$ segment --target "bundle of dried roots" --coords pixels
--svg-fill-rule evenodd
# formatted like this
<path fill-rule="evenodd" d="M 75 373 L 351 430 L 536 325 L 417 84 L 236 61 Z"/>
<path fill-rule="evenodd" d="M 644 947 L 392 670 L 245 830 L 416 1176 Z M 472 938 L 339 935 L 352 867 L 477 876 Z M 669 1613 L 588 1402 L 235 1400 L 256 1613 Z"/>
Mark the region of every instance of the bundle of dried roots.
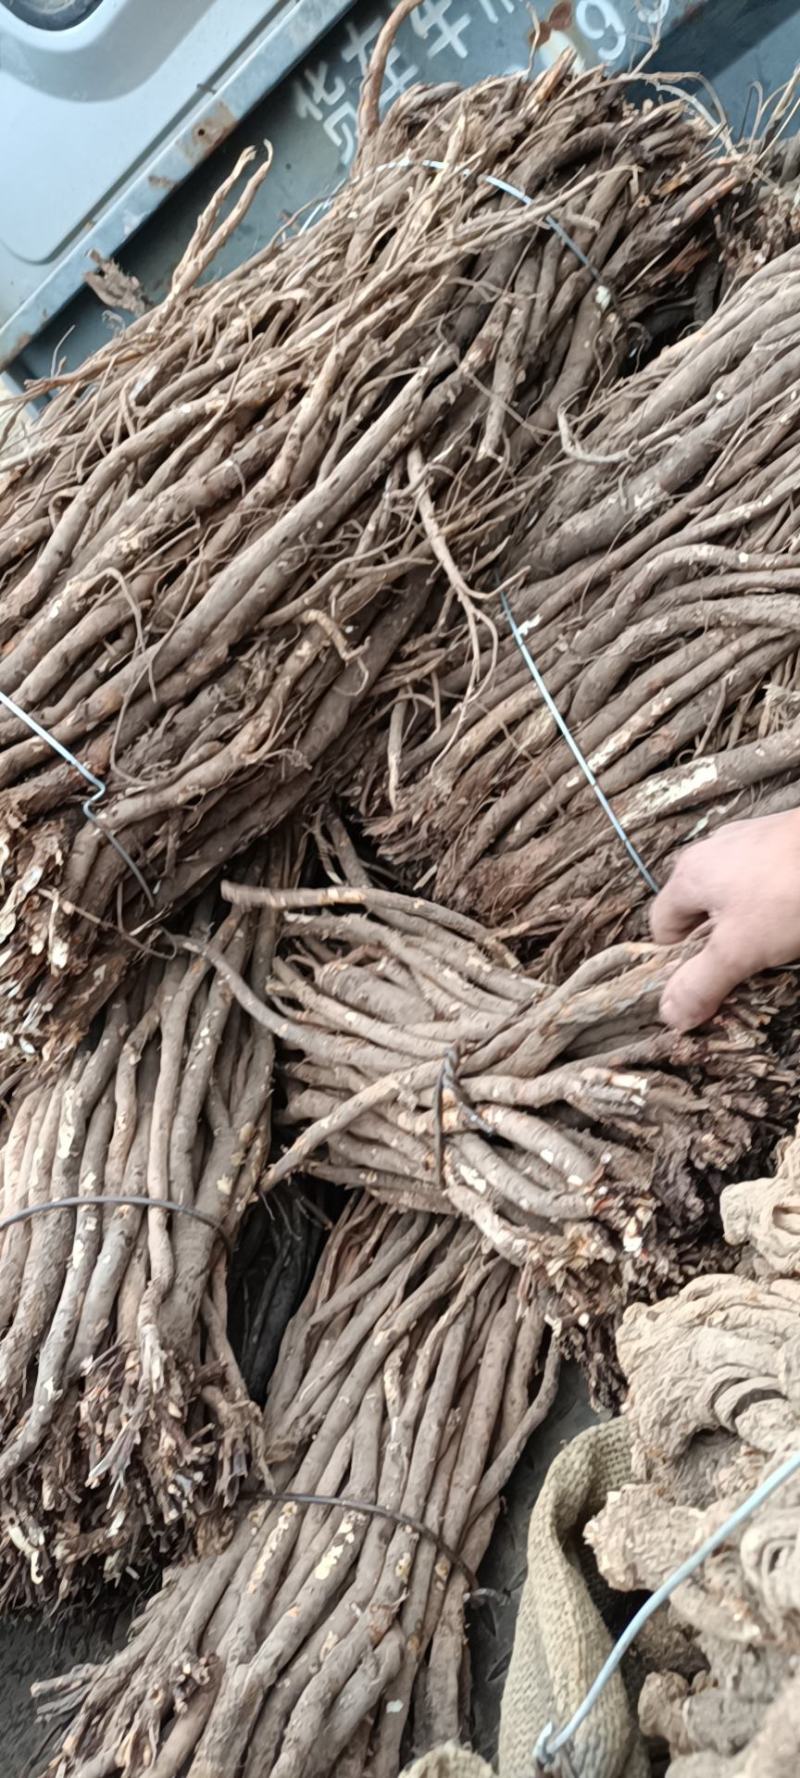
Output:
<path fill-rule="evenodd" d="M 613 1585 L 623 1590 L 653 1589 L 709 1535 L 780 1461 L 800 1448 L 800 1400 L 797 1387 L 800 1315 L 800 1142 L 795 1137 L 774 1177 L 730 1187 L 722 1196 L 723 1215 L 729 1239 L 751 1236 L 741 1264 L 761 1275 L 708 1277 L 656 1307 L 630 1309 L 619 1336 L 619 1355 L 631 1387 L 628 1404 L 636 1481 L 613 1497 L 588 1533 L 602 1570 Z M 691 1636 L 693 1663 L 650 1674 L 638 1708 L 643 1729 L 671 1747 L 670 1778 L 789 1778 L 800 1760 L 800 1534 L 800 1478 L 789 1481 L 673 1595 L 672 1616 Z"/>
<path fill-rule="evenodd" d="M 636 936 L 647 887 L 598 802 L 531 674 L 527 653 L 640 855 L 657 879 L 673 847 L 725 820 L 794 804 L 800 755 L 800 567 L 796 505 L 800 476 L 800 248 L 794 247 L 743 282 L 705 325 L 600 400 L 575 437 L 566 409 L 560 414 L 563 455 L 547 468 L 503 560 L 509 604 L 520 635 L 510 634 L 498 600 L 491 610 L 505 630 L 493 671 L 489 644 L 482 643 L 483 681 L 469 696 L 472 669 L 465 626 L 438 667 L 434 720 L 423 698 L 399 704 L 404 667 L 385 683 L 392 710 L 361 773 L 361 800 L 380 845 L 419 880 L 419 860 L 436 894 L 495 923 L 519 921 L 537 935 L 555 934 L 550 961 L 562 968 L 614 936 Z"/>
<path fill-rule="evenodd" d="M 100 1668 L 79 1670 L 47 1690 L 51 1713 L 76 1712 L 52 1771 L 78 1778 L 125 1769 L 130 1778 L 233 1778 L 394 1777 L 408 1748 L 422 1748 L 465 1729 L 467 1668 L 464 1607 L 498 1510 L 499 1496 L 526 1441 L 553 1403 L 559 1359 L 552 1343 L 544 1356 L 544 1319 L 536 1306 L 517 1302 L 518 1273 L 483 1247 L 470 1225 L 419 1213 L 399 1214 L 358 1197 L 336 1227 L 306 1300 L 288 1329 L 266 1410 L 264 1432 L 278 1498 L 241 1506 L 227 1549 L 173 1573 L 147 1607 L 127 1649 Z"/>
<path fill-rule="evenodd" d="M 32 437 L 5 466 L 0 495 L 0 690 L 18 705 L 0 718 L 0 849 L 5 899 L 0 916 L 4 1040 L 58 1048 L 65 1007 L 90 958 L 95 972 L 119 946 L 112 916 L 132 927 L 147 915 L 149 894 L 163 914 L 312 790 L 353 714 L 420 617 L 435 585 L 439 617 L 460 606 L 474 664 L 496 635 L 494 616 L 474 597 L 555 431 L 558 414 L 618 366 L 665 295 L 686 322 L 704 261 L 720 253 L 713 225 L 722 201 L 746 179 L 747 158 L 722 156 L 707 126 L 679 100 L 634 109 L 626 82 L 594 73 L 573 79 L 564 60 L 536 82 L 502 77 L 454 95 L 452 88 L 407 93 L 367 142 L 347 188 L 303 229 L 284 234 L 242 268 L 198 289 L 197 283 L 268 169 L 259 168 L 223 222 L 231 179 L 202 217 L 166 299 L 76 371 L 49 380 L 54 399 Z M 40 723 L 94 775 L 89 821 L 79 772 L 25 727 L 19 709 Z M 389 45 L 385 36 L 363 112 L 374 123 L 374 81 Z"/>
<path fill-rule="evenodd" d="M 714 1184 L 771 1137 L 762 1120 L 783 1117 L 797 1078 L 796 1060 L 780 1058 L 776 1012 L 793 992 L 787 977 L 752 983 L 702 1034 L 679 1036 L 658 1023 L 657 1002 L 677 955 L 651 946 L 618 946 L 598 955 L 556 990 L 527 974 L 496 940 L 465 917 L 399 894 L 362 886 L 278 891 L 227 884 L 222 891 L 237 906 L 280 910 L 285 924 L 266 1000 L 261 1005 L 212 945 L 205 951 L 248 1012 L 279 1040 L 286 1102 L 277 1115 L 295 1137 L 264 1177 L 269 1186 L 300 1170 L 343 1186 L 364 1188 L 395 1208 L 460 1212 L 500 1254 L 536 1281 L 552 1318 L 600 1360 L 609 1330 L 630 1295 L 650 1294 L 713 1262 Z"/>
<path fill-rule="evenodd" d="M 120 989 L 86 1042 L 54 1080 L 19 1096 L 7 1121 L 3 1150 L 1 1214 L 10 1220 L 0 1237 L 0 1523 L 0 1599 L 59 1594 L 182 1547 L 196 1520 L 231 1502 L 251 1467 L 264 1468 L 260 1425 L 226 1333 L 228 1253 L 268 1158 L 274 1045 L 269 1033 L 248 1018 L 219 977 L 178 938 L 171 957 L 153 956 Z M 232 911 L 218 924 L 214 942 L 232 967 L 260 993 L 271 975 L 276 916 Z M 188 942 L 203 941 L 214 927 L 214 895 L 209 892 L 192 911 Z M 261 880 L 277 884 L 291 879 L 289 854 L 276 842 Z"/>

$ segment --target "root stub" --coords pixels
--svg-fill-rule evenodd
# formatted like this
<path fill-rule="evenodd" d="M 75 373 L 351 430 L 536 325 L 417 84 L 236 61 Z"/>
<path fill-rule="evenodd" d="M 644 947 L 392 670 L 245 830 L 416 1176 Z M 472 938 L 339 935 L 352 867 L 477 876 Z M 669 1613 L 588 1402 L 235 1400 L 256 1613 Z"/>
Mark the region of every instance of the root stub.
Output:
<path fill-rule="evenodd" d="M 587 1534 L 605 1578 L 618 1591 L 653 1590 L 799 1448 L 800 1417 L 793 1379 L 800 1300 L 797 1241 L 784 1238 L 798 1224 L 798 1137 L 793 1138 L 774 1177 L 731 1186 L 722 1198 L 723 1218 L 736 1239 L 751 1238 L 741 1255 L 742 1268 L 759 1276 L 709 1276 L 685 1287 L 676 1298 L 628 1312 L 619 1339 L 620 1358 L 630 1389 L 628 1408 L 634 1477 L 589 1525 Z M 785 1778 L 796 1766 L 800 1732 L 796 1626 L 800 1609 L 797 1556 L 800 1485 L 795 1474 L 674 1594 L 669 1618 L 651 1652 L 650 1673 L 639 1699 L 639 1717 L 645 1733 L 668 1744 L 676 1777 L 685 1768 L 725 1778 L 732 1748 L 741 1778 Z"/>

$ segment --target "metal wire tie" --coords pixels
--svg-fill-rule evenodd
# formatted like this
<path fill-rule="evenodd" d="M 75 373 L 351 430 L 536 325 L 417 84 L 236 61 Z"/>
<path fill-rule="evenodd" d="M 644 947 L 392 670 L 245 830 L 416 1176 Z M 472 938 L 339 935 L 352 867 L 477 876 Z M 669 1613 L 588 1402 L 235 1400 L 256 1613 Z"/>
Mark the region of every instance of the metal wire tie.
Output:
<path fill-rule="evenodd" d="M 505 590 L 500 590 L 501 603 L 514 639 L 545 704 L 614 830 L 625 846 L 634 864 L 651 892 L 657 895 L 658 885 L 615 812 L 576 740 L 556 704 L 526 643 L 524 635 L 515 618 Z"/>
<path fill-rule="evenodd" d="M 759 1484 L 716 1530 L 705 1539 L 696 1551 L 674 1570 L 636 1614 L 616 1643 L 581 1704 L 563 1729 L 557 1732 L 552 1721 L 546 1725 L 533 1751 L 534 1769 L 552 1770 L 558 1755 L 573 1738 L 588 1716 L 634 1640 L 647 1621 L 696 1570 L 788 1480 L 800 1470 L 800 1450 L 796 1450 Z"/>
<path fill-rule="evenodd" d="M 94 807 L 106 793 L 107 785 L 87 767 L 78 760 L 61 742 L 5 693 L 0 692 L 0 703 L 27 726 L 35 735 L 43 741 L 66 763 L 74 767 L 93 788 L 94 794 L 83 802 L 81 806 L 83 815 L 111 845 L 132 873 L 149 904 L 155 907 L 155 899 L 140 870 L 119 839 L 98 820 Z"/>

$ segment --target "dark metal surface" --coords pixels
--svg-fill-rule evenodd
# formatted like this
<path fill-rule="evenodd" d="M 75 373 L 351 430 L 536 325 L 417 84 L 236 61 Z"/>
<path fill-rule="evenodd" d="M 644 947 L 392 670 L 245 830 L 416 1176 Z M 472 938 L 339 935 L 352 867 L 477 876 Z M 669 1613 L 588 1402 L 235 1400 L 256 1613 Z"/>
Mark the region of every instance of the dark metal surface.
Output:
<path fill-rule="evenodd" d="M 735 135 L 754 125 L 756 89 L 765 97 L 786 83 L 800 59 L 800 5 L 797 0 L 707 0 L 706 4 L 691 8 L 686 19 L 672 32 L 659 53 L 658 64 L 665 69 L 699 71 L 712 86 L 727 115 Z"/>

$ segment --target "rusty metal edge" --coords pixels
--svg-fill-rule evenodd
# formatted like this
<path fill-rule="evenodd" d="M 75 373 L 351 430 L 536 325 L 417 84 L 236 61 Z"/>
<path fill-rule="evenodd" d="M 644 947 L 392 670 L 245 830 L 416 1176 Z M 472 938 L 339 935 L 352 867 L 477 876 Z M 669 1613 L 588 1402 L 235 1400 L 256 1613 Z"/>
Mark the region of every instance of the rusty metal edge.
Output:
<path fill-rule="evenodd" d="M 201 92 L 178 125 L 175 135 L 138 164 L 104 209 L 90 219 L 83 232 L 63 253 L 35 289 L 0 326 L 0 370 L 12 362 L 30 341 L 82 286 L 86 273 L 92 270 L 91 250 L 108 258 L 135 233 L 177 186 L 217 148 L 260 99 L 277 86 L 321 36 L 350 10 L 354 0 L 290 0 L 279 15 L 267 20 L 263 29 L 249 41 L 242 54 L 216 83 L 213 92 Z"/>

